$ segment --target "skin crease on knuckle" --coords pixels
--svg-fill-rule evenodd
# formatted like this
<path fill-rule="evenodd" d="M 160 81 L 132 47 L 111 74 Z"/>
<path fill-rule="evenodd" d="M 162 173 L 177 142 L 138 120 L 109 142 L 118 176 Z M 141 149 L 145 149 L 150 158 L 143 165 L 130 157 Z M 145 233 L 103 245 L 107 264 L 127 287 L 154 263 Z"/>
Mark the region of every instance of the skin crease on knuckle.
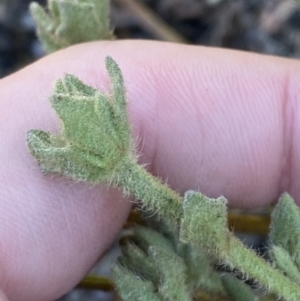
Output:
<path fill-rule="evenodd" d="M 167 181 L 171 187 L 181 193 L 190 189 L 199 190 L 211 197 L 222 195 L 228 198 L 231 206 L 250 207 L 271 204 L 283 191 L 288 190 L 299 204 L 300 188 L 297 179 L 299 175 L 298 109 L 300 69 L 299 62 L 295 61 L 233 51 L 155 42 L 129 41 L 118 42 L 93 43 L 72 47 L 49 56 L 0 82 L 1 99 L 0 140 L 0 190 L 2 194 L 0 204 L 0 286 L 7 294 L 10 301 L 53 300 L 68 290 L 79 281 L 114 239 L 126 219 L 131 204 L 122 200 L 119 192 L 42 175 L 27 149 L 25 139 L 27 130 L 34 128 L 57 132 L 58 123 L 48 100 L 55 81 L 66 73 L 73 73 L 88 84 L 107 92 L 109 84 L 104 64 L 105 55 L 110 55 L 119 64 L 124 76 L 130 121 L 133 127 L 133 135 L 139 138 L 140 163 L 150 163 L 147 167 L 151 172 Z"/>

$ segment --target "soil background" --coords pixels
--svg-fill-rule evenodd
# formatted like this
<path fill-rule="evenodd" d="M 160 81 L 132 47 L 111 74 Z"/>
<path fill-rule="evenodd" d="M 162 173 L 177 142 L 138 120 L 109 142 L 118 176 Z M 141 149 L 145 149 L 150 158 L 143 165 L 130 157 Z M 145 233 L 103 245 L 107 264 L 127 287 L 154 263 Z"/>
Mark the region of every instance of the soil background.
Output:
<path fill-rule="evenodd" d="M 118 38 L 149 39 L 163 40 L 238 49 L 289 57 L 300 57 L 300 3 L 292 0 L 164 0 L 112 0 L 111 10 L 112 24 Z M 43 50 L 36 38 L 34 24 L 28 11 L 29 0 L 0 0 L 0 78 L 43 56 Z M 45 4 L 46 0 L 37 0 L 40 4 Z"/>
<path fill-rule="evenodd" d="M 300 3 L 291 0 L 145 0 L 112 0 L 111 9 L 111 22 L 118 39 L 152 39 L 191 44 L 230 48 L 281 56 L 299 58 L 300 54 Z M 29 0 L 0 0 L 0 78 L 5 76 L 19 69 L 44 55 L 43 50 L 35 35 L 35 26 L 28 11 Z M 67 301 L 88 300 L 92 301 L 109 300 L 115 299 L 112 295 L 98 291 L 87 291 L 76 289 L 59 300 Z M 114 255 L 107 255 L 100 265 L 95 268 L 94 272 L 107 273 L 109 265 Z M 46 0 L 37 0 L 35 1 L 45 5 Z M 116 248 L 112 248 L 112 253 L 117 254 Z"/>

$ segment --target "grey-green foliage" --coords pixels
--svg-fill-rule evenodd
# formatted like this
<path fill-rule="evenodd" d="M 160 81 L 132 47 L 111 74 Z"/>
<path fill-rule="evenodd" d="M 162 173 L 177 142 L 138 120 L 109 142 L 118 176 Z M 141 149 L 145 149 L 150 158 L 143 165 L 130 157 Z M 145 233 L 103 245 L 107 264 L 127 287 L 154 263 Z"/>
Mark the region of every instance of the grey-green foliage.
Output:
<path fill-rule="evenodd" d="M 179 195 L 150 174 L 142 167 L 136 164 L 137 158 L 126 111 L 125 89 L 121 72 L 115 61 L 111 57 L 106 57 L 106 65 L 111 81 L 111 93 L 106 95 L 83 83 L 73 75 L 67 75 L 64 79 L 56 82 L 54 93 L 50 98 L 52 106 L 61 120 L 61 134 L 55 135 L 39 130 L 32 130 L 28 132 L 27 138 L 29 149 L 38 162 L 44 173 L 53 173 L 71 178 L 75 180 L 82 180 L 94 183 L 106 182 L 123 188 L 127 192 L 133 194 L 138 199 L 142 199 L 147 206 L 165 216 L 174 226 L 179 224 L 181 212 L 181 199 Z"/>
<path fill-rule="evenodd" d="M 254 291 L 246 284 L 242 281 L 237 279 L 234 275 L 230 274 L 226 274 L 222 276 L 222 282 L 225 289 L 232 300 L 233 301 L 258 301 L 259 297 L 255 295 Z"/>
<path fill-rule="evenodd" d="M 51 103 L 57 114 L 61 120 L 61 133 L 57 135 L 52 134 L 39 130 L 33 130 L 28 132 L 27 139 L 29 148 L 38 161 L 41 168 L 44 173 L 53 173 L 69 177 L 78 180 L 83 180 L 91 182 L 110 181 L 112 180 L 121 161 L 132 154 L 133 144 L 130 135 L 130 129 L 125 108 L 124 89 L 122 78 L 118 66 L 109 56 L 106 60 L 106 66 L 112 83 L 111 93 L 106 96 L 95 89 L 84 84 L 74 76 L 70 75 L 66 75 L 64 80 L 58 80 L 55 86 L 55 91 L 51 98 Z"/>
<path fill-rule="evenodd" d="M 293 259 L 299 269 L 300 267 L 300 210 L 288 194 L 284 194 L 280 199 L 272 214 L 272 220 L 270 228 L 270 239 L 273 244 L 277 246 L 281 247 L 287 251 Z"/>
<path fill-rule="evenodd" d="M 272 259 L 273 265 L 280 270 L 286 275 L 293 281 L 299 284 L 300 284 L 300 274 L 298 269 L 295 263 L 295 259 L 292 258 L 288 252 L 284 248 L 274 245 L 270 248 L 269 252 L 270 256 Z"/>
<path fill-rule="evenodd" d="M 132 273 L 125 267 L 120 265 L 116 265 L 112 271 L 112 275 L 114 279 L 114 282 L 121 296 L 123 301 L 163 301 L 159 297 L 156 292 L 156 288 L 151 281 L 147 281 Z"/>
<path fill-rule="evenodd" d="M 270 227 L 270 240 L 271 242 L 270 255 L 273 261 L 274 266 L 281 270 L 292 280 L 300 285 L 300 274 L 299 270 L 300 266 L 300 209 L 295 204 L 292 198 L 288 194 L 284 194 L 280 199 L 272 214 L 272 221 Z"/>
<path fill-rule="evenodd" d="M 29 147 L 44 173 L 53 173 L 95 183 L 104 182 L 118 186 L 142 201 L 143 208 L 155 213 L 156 217 L 160 219 L 160 233 L 152 229 L 136 228 L 134 242 L 125 246 L 123 256 L 113 270 L 113 275 L 116 286 L 123 300 L 156 301 L 174 300 L 183 301 L 190 300 L 201 291 L 201 300 L 267 300 L 282 299 L 288 301 L 300 301 L 299 271 L 300 263 L 300 216 L 299 209 L 288 195 L 283 196 L 273 212 L 270 235 L 271 245 L 270 252 L 271 264 L 258 256 L 254 251 L 246 248 L 227 228 L 227 202 L 225 198 L 211 199 L 195 191 L 188 191 L 183 198 L 150 174 L 142 167 L 137 165 L 136 154 L 127 117 L 124 85 L 121 72 L 117 65 L 111 58 L 107 58 L 106 65 L 111 81 L 111 94 L 105 95 L 83 83 L 73 75 L 67 75 L 64 80 L 58 80 L 51 101 L 52 105 L 61 120 L 61 134 L 55 135 L 38 130 L 29 131 L 27 138 Z M 77 43 L 113 38 L 109 25 L 109 0 L 49 0 L 47 11 L 36 3 L 31 4 L 30 9 L 37 26 L 38 35 L 47 52 L 52 52 Z M 238 273 L 242 279 L 253 279 L 263 290 L 273 293 L 264 297 L 255 292 L 247 285 L 231 275 L 220 277 L 220 273 L 214 268 L 214 264 L 220 264 Z"/>
<path fill-rule="evenodd" d="M 213 269 L 208 256 L 201 250 L 196 251 L 186 247 L 184 251 L 171 244 L 168 239 L 162 234 L 152 229 L 139 226 L 134 227 L 134 235 L 123 247 L 123 256 L 119 259 L 118 263 L 113 269 L 113 274 L 117 289 L 122 298 L 125 296 L 131 296 L 130 293 L 135 291 L 139 285 L 141 287 L 140 292 L 150 282 L 153 286 L 148 291 L 149 297 L 147 296 L 140 300 L 150 300 L 154 291 L 158 300 L 187 301 L 192 300 L 195 292 L 200 289 L 207 293 L 211 297 L 225 297 L 225 290 L 223 289 L 221 280 L 219 276 Z M 118 272 L 122 270 L 131 276 L 133 281 L 131 283 Z M 134 279 L 140 279 L 144 282 L 135 282 Z M 181 244 L 178 239 L 177 243 Z"/>
<path fill-rule="evenodd" d="M 225 295 L 224 289 L 219 273 L 213 269 L 212 259 L 205 253 L 204 249 L 194 247 L 183 243 L 179 251 L 179 255 L 183 258 L 186 265 L 186 271 L 187 283 L 189 288 L 191 292 L 203 291 L 207 292 L 210 296 L 214 295 L 218 297 L 218 296 Z"/>
<path fill-rule="evenodd" d="M 27 139 L 31 153 L 35 156 L 43 172 L 67 176 L 77 180 L 83 180 L 95 183 L 105 182 L 109 184 L 121 187 L 128 193 L 143 201 L 143 208 L 156 213 L 155 217 L 161 220 L 160 225 L 166 227 L 164 232 L 169 234 L 163 237 L 148 229 L 139 228 L 135 233 L 139 240 L 139 248 L 132 253 L 136 258 L 136 263 L 130 265 L 135 259 L 128 255 L 122 262 L 123 271 L 127 270 L 126 282 L 131 281 L 136 273 L 143 280 L 131 283 L 133 285 L 142 284 L 141 291 L 148 291 L 150 298 L 160 298 L 164 300 L 173 299 L 177 297 L 181 300 L 189 300 L 197 288 L 214 296 L 224 294 L 224 289 L 216 274 L 211 268 L 211 260 L 237 271 L 245 278 L 251 278 L 266 290 L 287 301 L 300 301 L 300 290 L 297 271 L 299 264 L 299 209 L 287 195 L 281 199 L 273 214 L 271 230 L 271 241 L 283 250 L 273 248 L 273 266 L 246 247 L 228 230 L 226 198 L 211 199 L 196 191 L 188 191 L 183 198 L 137 164 L 137 158 L 127 116 L 125 94 L 122 75 L 116 63 L 110 58 L 106 58 L 106 64 L 111 80 L 111 92 L 108 96 L 84 84 L 74 76 L 69 75 L 62 81 L 57 81 L 55 92 L 51 98 L 52 105 L 61 120 L 61 134 L 55 135 L 38 130 L 29 131 Z M 124 287 L 121 279 L 115 279 L 121 293 Z M 141 264 L 144 258 L 148 273 L 140 271 L 144 269 Z M 288 263 L 295 268 L 289 273 L 286 269 Z M 204 276 L 195 267 L 203 268 Z M 169 287 L 176 287 L 176 295 Z M 289 257 L 281 255 L 287 253 Z M 179 278 L 184 280 L 179 283 Z"/>
<path fill-rule="evenodd" d="M 100 40 L 113 39 L 114 37 L 110 28 L 109 19 L 109 0 L 48 0 L 48 7 L 47 11 L 36 2 L 32 2 L 30 6 L 30 10 L 37 27 L 37 33 L 41 42 L 42 42 L 46 52 L 50 53 L 74 44 L 91 41 Z"/>
<path fill-rule="evenodd" d="M 281 247 L 273 246 L 271 253 L 273 266 L 246 247 L 228 230 L 226 217 L 227 213 L 226 202 L 225 198 L 211 199 L 197 192 L 189 191 L 184 196 L 182 221 L 179 232 L 175 229 L 169 228 L 159 233 L 153 230 L 137 227 L 133 239 L 136 249 L 142 250 L 145 265 L 141 264 L 143 261 L 140 256 L 136 256 L 136 252 L 125 252 L 123 257 L 118 263 L 127 268 L 135 275 L 151 282 L 156 288 L 156 292 L 161 292 L 161 286 L 168 277 L 175 280 L 172 262 L 177 266 L 176 270 L 178 274 L 177 284 L 173 284 L 173 291 L 176 286 L 176 296 L 180 296 L 178 289 L 182 292 L 190 292 L 190 297 L 197 295 L 197 291 L 208 294 L 210 300 L 232 300 L 236 301 L 255 300 L 275 300 L 279 298 L 290 301 L 300 300 L 299 274 L 294 259 Z M 274 226 L 279 221 L 284 224 L 288 223 L 287 219 L 295 217 L 299 209 L 288 195 L 285 195 L 274 210 L 271 235 L 274 235 L 275 228 L 281 229 L 280 225 Z M 230 274 L 222 275 L 213 269 L 212 262 L 223 264 L 240 275 L 241 280 Z M 160 253 L 158 265 L 154 262 L 158 259 L 151 254 L 151 250 L 157 248 L 159 245 L 168 256 L 168 260 Z M 264 290 L 256 292 L 248 285 L 243 282 L 244 279 L 251 279 Z M 285 202 L 288 201 L 288 211 L 283 211 L 278 221 L 278 211 Z M 173 300 L 172 291 L 167 291 L 163 297 L 159 295 L 162 300 Z M 185 286 L 181 288 L 179 280 L 185 280 Z M 140 257 L 138 266 L 135 258 Z M 185 296 L 177 300 L 187 300 Z M 167 278 L 164 271 L 169 271 Z M 275 294 L 266 295 L 268 291 Z M 276 237 L 281 237 L 278 232 Z M 123 279 L 118 279 L 118 284 Z M 182 259 L 176 261 L 176 257 Z M 130 290 L 130 286 L 124 290 Z M 119 290 L 121 297 L 123 292 Z M 137 286 L 136 282 L 131 284 Z M 150 217 L 150 224 L 153 224 Z M 169 233 L 173 231 L 173 236 Z"/>
<path fill-rule="evenodd" d="M 196 244 L 200 241 L 202 246 L 211 250 L 224 250 L 228 248 L 228 241 L 227 237 L 229 233 L 227 229 L 227 200 L 223 197 L 216 199 L 210 199 L 200 193 L 193 191 L 189 191 L 185 193 L 183 204 L 183 216 L 180 229 L 180 240 L 185 243 Z"/>
<path fill-rule="evenodd" d="M 123 266 L 131 269 L 129 270 L 138 275 L 143 279 L 151 281 L 154 285 L 158 285 L 159 279 L 156 268 L 152 260 L 148 255 L 147 251 L 149 246 L 148 245 L 146 251 L 142 249 L 138 246 L 132 243 L 128 243 L 122 248 L 124 256 L 119 259 L 119 263 Z M 135 260 L 131 260 L 132 257 Z"/>
<path fill-rule="evenodd" d="M 230 268 L 238 271 L 243 277 L 252 279 L 267 290 L 274 293 L 285 300 L 295 301 L 300 300 L 300 286 L 295 282 L 285 275 L 262 258 L 257 255 L 254 251 L 245 247 L 227 228 L 226 216 L 228 216 L 224 198 L 212 199 L 208 198 L 197 192 L 187 192 L 185 196 L 183 221 L 181 225 L 181 238 L 184 242 L 189 243 L 195 246 L 203 246 L 209 254 L 211 254 L 222 263 Z M 281 221 L 283 223 L 289 217 L 285 216 Z M 295 206 L 291 210 L 300 210 Z M 291 215 L 296 215 L 295 212 Z"/>
<path fill-rule="evenodd" d="M 159 246 L 149 246 L 148 252 L 150 257 L 153 261 L 160 277 L 158 288 L 158 293 L 163 300 L 175 301 L 179 301 L 183 300 L 190 301 L 192 300 L 186 281 L 186 267 L 182 259 L 176 254 L 164 249 Z"/>

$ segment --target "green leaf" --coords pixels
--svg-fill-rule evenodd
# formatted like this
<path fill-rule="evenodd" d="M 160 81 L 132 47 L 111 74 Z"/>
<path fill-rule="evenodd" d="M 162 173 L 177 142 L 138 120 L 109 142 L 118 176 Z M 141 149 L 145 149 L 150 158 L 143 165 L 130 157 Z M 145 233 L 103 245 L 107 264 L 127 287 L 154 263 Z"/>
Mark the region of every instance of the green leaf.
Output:
<path fill-rule="evenodd" d="M 269 252 L 271 258 L 274 266 L 279 269 L 293 281 L 299 284 L 300 284 L 300 273 L 297 267 L 287 251 L 281 247 L 276 246 L 272 246 L 272 247 Z"/>
<path fill-rule="evenodd" d="M 142 280 L 140 277 L 134 275 L 125 268 L 119 265 L 115 265 L 112 269 L 112 276 L 117 290 L 123 301 L 163 301 L 156 293 L 154 285 L 149 281 Z"/>
<path fill-rule="evenodd" d="M 91 182 L 112 181 L 117 172 L 118 166 L 123 159 L 128 157 L 132 157 L 132 143 L 129 124 L 127 119 L 126 106 L 123 83 L 121 72 L 116 63 L 110 58 L 106 58 L 106 64 L 112 83 L 112 94 L 107 96 L 102 94 L 95 89 L 86 85 L 72 75 L 68 75 L 62 80 L 57 81 L 54 94 L 51 97 L 51 103 L 61 120 L 61 135 L 53 135 L 37 130 L 28 131 L 27 139 L 29 148 L 38 161 L 41 168 L 44 173 L 53 173 L 70 177 L 76 180 L 85 180 Z"/>
<path fill-rule="evenodd" d="M 192 299 L 191 295 L 188 289 L 186 282 L 186 267 L 183 259 L 174 253 L 158 247 L 154 247 L 150 246 L 148 251 L 150 257 L 151 257 L 160 277 L 160 283 L 158 288 L 158 292 L 162 299 L 168 301 L 191 301 Z"/>
<path fill-rule="evenodd" d="M 251 288 L 242 281 L 237 279 L 236 277 L 230 274 L 226 274 L 221 277 L 224 287 L 228 293 L 231 298 L 232 301 L 242 301 L 240 300 L 247 301 L 257 301 L 259 300 L 257 296 L 256 296 Z"/>
<path fill-rule="evenodd" d="M 84 180 L 95 181 L 102 177 L 107 176 L 103 168 L 95 167 L 98 163 L 98 158 L 92 154 L 88 156 L 75 146 L 71 146 L 67 141 L 61 139 L 61 138 L 39 130 L 32 130 L 28 132 L 27 139 L 30 150 L 32 154 L 37 160 L 43 173 L 52 173 L 69 177 L 75 178 L 79 180 Z"/>
<path fill-rule="evenodd" d="M 46 52 L 50 53 L 69 46 L 68 41 L 61 38 L 55 35 L 55 20 L 52 20 L 51 18 L 39 4 L 33 1 L 30 6 L 30 10 L 33 18 L 37 25 L 37 34 Z"/>
<path fill-rule="evenodd" d="M 211 199 L 198 192 L 192 191 L 185 192 L 183 208 L 184 212 L 181 223 L 180 234 L 180 240 L 185 243 L 189 243 L 201 246 L 209 250 L 224 250 L 228 249 L 228 242 L 227 237 L 230 235 L 227 227 L 227 206 L 226 208 L 227 201 L 225 198 L 221 197 L 217 199 Z"/>
<path fill-rule="evenodd" d="M 140 277 L 145 280 L 148 280 L 157 285 L 159 281 L 159 277 L 155 266 L 152 260 L 149 258 L 148 254 L 143 251 L 138 247 L 133 244 L 129 243 L 122 248 L 123 255 L 118 261 L 121 265 L 129 270 L 134 274 Z"/>
<path fill-rule="evenodd" d="M 71 45 L 84 42 L 107 39 L 113 39 L 113 35 L 109 27 L 109 0 L 49 0 L 48 5 L 49 15 L 38 3 L 34 2 L 30 5 L 31 14 L 37 25 L 37 33 L 47 52 L 52 52 Z"/>
<path fill-rule="evenodd" d="M 199 290 L 210 293 L 213 295 L 226 295 L 224 290 L 220 275 L 213 268 L 213 266 L 209 257 L 204 250 L 201 249 L 196 246 L 185 245 L 185 251 L 183 247 L 179 255 L 183 257 L 187 268 L 186 272 L 187 276 L 187 282 L 189 287 L 191 291 L 195 291 Z"/>
<path fill-rule="evenodd" d="M 295 204 L 292 198 L 286 193 L 280 198 L 280 199 L 273 211 L 271 220 L 270 231 L 269 236 L 272 243 L 273 244 L 282 248 L 286 250 L 294 261 L 299 269 L 300 265 L 300 211 L 299 207 Z"/>
<path fill-rule="evenodd" d="M 167 239 L 160 233 L 154 230 L 147 227 L 139 226 L 134 229 L 134 234 L 138 244 L 146 253 L 150 245 L 151 246 L 159 247 L 167 251 L 175 253 L 175 251 L 171 242 Z"/>

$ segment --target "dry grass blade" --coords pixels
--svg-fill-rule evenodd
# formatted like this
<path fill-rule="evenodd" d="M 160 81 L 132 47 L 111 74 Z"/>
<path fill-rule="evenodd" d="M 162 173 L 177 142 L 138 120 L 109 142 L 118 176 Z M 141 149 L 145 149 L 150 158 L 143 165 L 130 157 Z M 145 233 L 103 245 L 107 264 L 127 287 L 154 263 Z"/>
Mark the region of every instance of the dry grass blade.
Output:
<path fill-rule="evenodd" d="M 171 42 L 182 43 L 189 43 L 187 39 L 180 34 L 165 22 L 156 14 L 152 11 L 144 4 L 140 1 L 130 0 L 113 0 L 123 5 L 129 9 L 139 20 L 142 27 L 149 32 L 156 38 L 160 40 Z"/>

